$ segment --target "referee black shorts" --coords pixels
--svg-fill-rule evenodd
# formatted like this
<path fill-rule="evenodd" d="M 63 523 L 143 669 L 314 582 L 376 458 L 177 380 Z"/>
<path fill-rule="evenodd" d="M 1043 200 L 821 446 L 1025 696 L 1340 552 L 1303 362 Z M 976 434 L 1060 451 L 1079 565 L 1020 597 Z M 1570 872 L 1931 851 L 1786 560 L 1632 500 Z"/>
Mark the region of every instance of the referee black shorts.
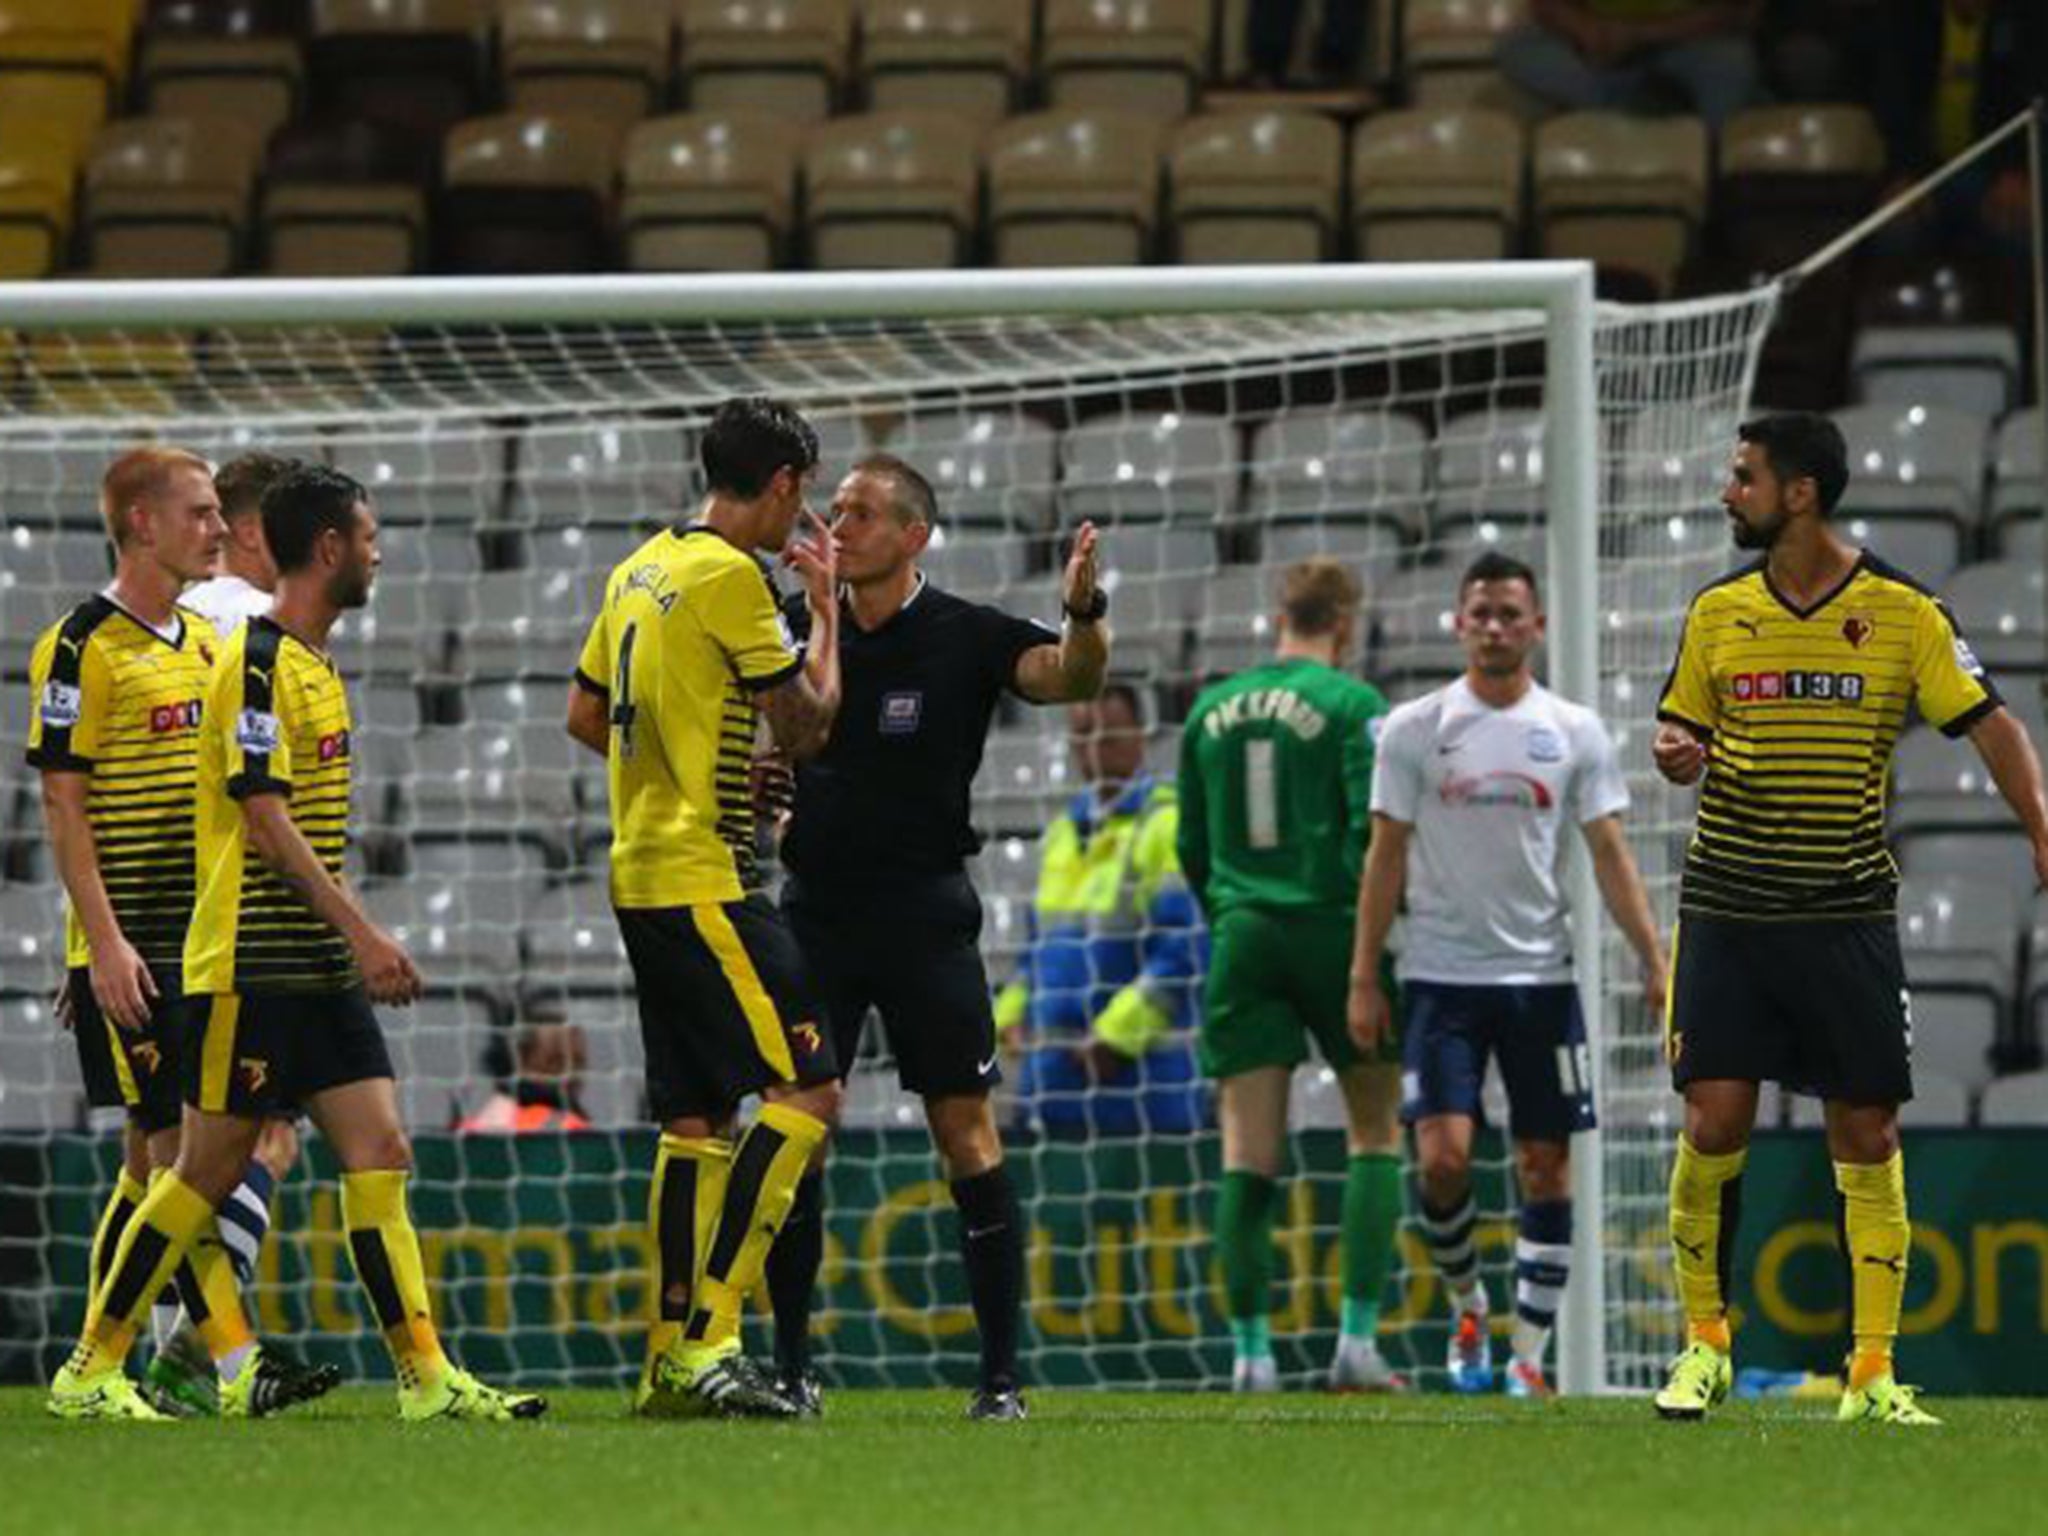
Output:
<path fill-rule="evenodd" d="M 177 1127 L 181 1120 L 180 1074 L 182 1017 L 175 982 L 158 971 L 151 974 L 160 993 L 149 1020 L 140 1031 L 123 1031 L 103 1014 L 92 991 L 89 968 L 70 969 L 66 983 L 73 1035 L 89 1105 L 95 1108 L 124 1108 L 146 1135 Z"/>
<path fill-rule="evenodd" d="M 748 1096 L 774 1085 L 813 1085 L 835 1080 L 840 1074 L 830 1037 L 822 1028 L 809 972 L 787 925 L 765 897 L 755 895 L 733 903 L 664 908 L 622 908 L 615 911 L 635 977 L 651 1110 L 658 1123 L 683 1118 L 725 1119 Z"/>
<path fill-rule="evenodd" d="M 1895 1105 L 1912 1099 L 1910 998 L 1894 917 L 1752 922 L 1686 915 L 1678 923 L 1667 1015 L 1667 1047 L 1676 1088 L 1707 1080 L 1777 1081 L 1788 1090 L 1852 1104 Z"/>
<path fill-rule="evenodd" d="M 856 1058 L 869 1009 L 878 1012 L 904 1088 L 927 1098 L 985 1093 L 1001 1080 L 990 990 L 979 946 L 983 908 L 965 872 L 869 887 L 807 885 L 791 876 L 784 886 L 784 910 L 819 983 L 839 1061 L 849 1069 Z"/>

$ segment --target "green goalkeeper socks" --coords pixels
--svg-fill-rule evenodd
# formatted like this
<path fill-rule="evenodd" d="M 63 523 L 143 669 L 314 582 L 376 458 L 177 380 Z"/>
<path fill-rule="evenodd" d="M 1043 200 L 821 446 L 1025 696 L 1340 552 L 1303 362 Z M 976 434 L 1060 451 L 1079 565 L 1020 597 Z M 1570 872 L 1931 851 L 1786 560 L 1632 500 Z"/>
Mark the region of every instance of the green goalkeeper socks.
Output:
<path fill-rule="evenodd" d="M 1228 1319 L 1239 1356 L 1254 1357 L 1270 1353 L 1268 1314 L 1273 1263 L 1272 1226 L 1278 1189 L 1275 1180 L 1253 1172 L 1240 1170 L 1224 1173 L 1216 1209 L 1215 1242 L 1224 1285 Z"/>
<path fill-rule="evenodd" d="M 1402 1173 L 1400 1156 L 1392 1153 L 1368 1153 L 1350 1157 L 1343 1197 L 1341 1223 L 1343 1296 L 1342 1331 L 1345 1336 L 1371 1338 L 1376 1334 L 1381 1304 L 1392 1269 L 1403 1202 Z"/>

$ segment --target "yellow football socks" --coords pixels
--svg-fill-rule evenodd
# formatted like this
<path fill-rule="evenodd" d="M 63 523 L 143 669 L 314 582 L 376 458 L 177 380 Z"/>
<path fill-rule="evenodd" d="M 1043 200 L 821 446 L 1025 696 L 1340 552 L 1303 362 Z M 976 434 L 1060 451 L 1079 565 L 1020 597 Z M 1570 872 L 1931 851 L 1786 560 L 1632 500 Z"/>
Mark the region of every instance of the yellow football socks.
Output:
<path fill-rule="evenodd" d="M 88 1377 L 120 1366 L 132 1346 L 141 1318 L 215 1217 L 206 1199 L 171 1172 L 158 1175 L 129 1221 L 114 1254 L 110 1274 L 90 1307 L 83 1335 L 70 1363 L 77 1373 Z"/>
<path fill-rule="evenodd" d="M 1885 1163 L 1865 1165 L 1835 1162 L 1836 1186 L 1841 1196 L 1852 1283 L 1852 1332 L 1855 1345 L 1849 1372 L 1850 1389 L 1859 1389 L 1892 1371 L 1892 1349 L 1899 1327 L 1912 1233 L 1907 1213 L 1902 1154 L 1896 1152 Z"/>
<path fill-rule="evenodd" d="M 723 1204 L 734 1155 L 733 1143 L 720 1138 L 687 1138 L 665 1134 L 660 1139 L 653 1179 L 650 1187 L 648 1224 L 658 1264 L 656 1315 L 647 1343 L 650 1358 L 673 1348 L 679 1342 L 690 1314 L 694 1286 Z"/>
<path fill-rule="evenodd" d="M 416 1388 L 438 1376 L 446 1363 L 432 1318 L 418 1238 L 406 1209 L 407 1173 L 398 1169 L 345 1173 L 342 1177 L 342 1216 L 358 1277 L 369 1295 L 402 1388 Z"/>
<path fill-rule="evenodd" d="M 1739 1210 L 1740 1182 L 1747 1148 L 1720 1155 L 1702 1154 L 1681 1135 L 1670 1186 L 1670 1232 L 1675 1273 L 1691 1342 L 1705 1342 L 1726 1353 L 1731 1345 L 1724 1290 L 1725 1254 L 1732 1245 Z"/>
<path fill-rule="evenodd" d="M 115 1188 L 101 1216 L 88 1257 L 88 1304 L 98 1296 L 112 1270 L 115 1254 L 130 1221 L 147 1196 L 147 1187 L 135 1179 L 124 1165 L 118 1173 Z"/>
<path fill-rule="evenodd" d="M 796 1189 L 814 1152 L 823 1142 L 829 1129 L 822 1121 L 786 1105 L 768 1103 L 737 1146 L 719 1219 L 702 1258 L 702 1271 L 693 1290 L 692 1313 L 685 1337 L 685 1350 L 720 1350 L 737 1336 L 742 1298 L 759 1282 L 769 1250 L 795 1198 Z"/>

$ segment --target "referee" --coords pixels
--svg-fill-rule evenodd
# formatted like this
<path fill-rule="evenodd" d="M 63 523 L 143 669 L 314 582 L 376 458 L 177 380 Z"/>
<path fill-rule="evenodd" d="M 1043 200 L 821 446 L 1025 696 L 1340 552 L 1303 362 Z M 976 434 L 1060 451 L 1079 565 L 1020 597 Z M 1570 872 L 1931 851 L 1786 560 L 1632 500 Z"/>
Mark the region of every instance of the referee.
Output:
<path fill-rule="evenodd" d="M 1064 572 L 1064 633 L 937 590 L 917 567 L 937 517 L 934 491 L 923 475 L 898 457 L 877 454 L 858 462 L 837 488 L 831 514 L 843 592 L 839 629 L 843 702 L 828 746 L 797 769 L 793 814 L 783 846 L 784 909 L 820 988 L 841 1069 L 855 1060 L 869 1007 L 884 1021 L 903 1087 L 919 1095 L 959 1213 L 961 1249 L 981 1346 L 980 1387 L 968 1410 L 972 1419 L 1024 1418 L 1016 1363 L 1026 1235 L 988 1096 L 1000 1077 L 990 992 L 978 945 L 983 911 L 963 864 L 980 846 L 969 819 L 970 792 L 999 695 L 1007 689 L 1036 704 L 1070 703 L 1096 697 L 1108 671 L 1107 598 L 1097 583 L 1095 529 L 1083 523 Z M 768 1269 L 782 1392 L 816 1411 L 822 1398 L 808 1361 L 808 1317 L 823 1250 L 821 1158 L 803 1184 Z"/>

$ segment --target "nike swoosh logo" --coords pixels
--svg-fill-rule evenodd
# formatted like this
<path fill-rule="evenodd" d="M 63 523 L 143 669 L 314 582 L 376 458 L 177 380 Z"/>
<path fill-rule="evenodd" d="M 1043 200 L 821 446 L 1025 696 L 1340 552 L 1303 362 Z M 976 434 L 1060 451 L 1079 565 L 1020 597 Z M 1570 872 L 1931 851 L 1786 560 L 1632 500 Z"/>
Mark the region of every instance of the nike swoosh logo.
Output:
<path fill-rule="evenodd" d="M 988 1076 L 994 1071 L 999 1057 L 993 1055 L 987 1059 L 977 1064 L 977 1076 Z"/>

